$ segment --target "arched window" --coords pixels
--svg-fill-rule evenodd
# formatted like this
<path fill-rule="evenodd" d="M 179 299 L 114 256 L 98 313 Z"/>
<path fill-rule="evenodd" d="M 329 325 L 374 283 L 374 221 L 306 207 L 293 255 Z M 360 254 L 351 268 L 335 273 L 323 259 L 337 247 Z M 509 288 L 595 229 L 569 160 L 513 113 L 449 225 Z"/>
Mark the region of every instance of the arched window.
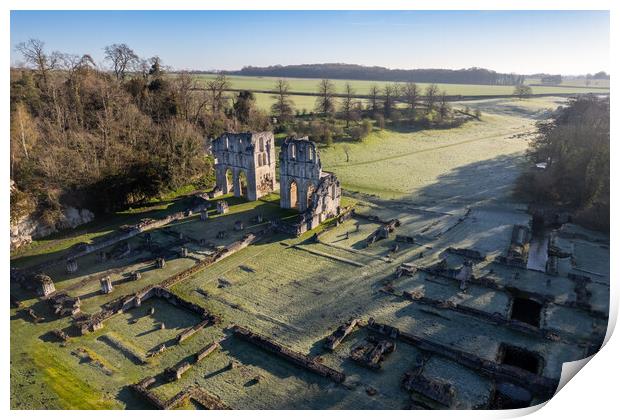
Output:
<path fill-rule="evenodd" d="M 239 188 L 241 195 L 247 198 L 247 185 L 248 185 L 246 173 L 244 171 L 240 171 L 238 176 Z"/>
<path fill-rule="evenodd" d="M 233 188 L 233 174 L 231 169 L 229 167 L 226 171 L 225 176 L 226 174 L 226 193 L 231 192 Z"/>
<path fill-rule="evenodd" d="M 298 196 L 298 190 L 297 183 L 293 180 L 291 182 L 289 187 L 290 205 L 291 208 L 297 208 L 299 207 Z"/>
<path fill-rule="evenodd" d="M 296 149 L 295 144 L 290 144 L 289 148 L 290 156 L 291 159 L 296 159 Z"/>
<path fill-rule="evenodd" d="M 313 194 L 315 190 L 315 188 L 313 184 L 309 184 L 308 186 L 307 193 L 307 208 L 309 208 L 312 206 L 312 202 Z"/>
<path fill-rule="evenodd" d="M 268 160 L 267 157 L 267 153 L 263 153 L 263 165 L 266 165 L 270 162 L 266 161 Z"/>
<path fill-rule="evenodd" d="M 262 137 L 259 140 L 259 150 L 260 152 L 264 152 L 264 141 Z"/>

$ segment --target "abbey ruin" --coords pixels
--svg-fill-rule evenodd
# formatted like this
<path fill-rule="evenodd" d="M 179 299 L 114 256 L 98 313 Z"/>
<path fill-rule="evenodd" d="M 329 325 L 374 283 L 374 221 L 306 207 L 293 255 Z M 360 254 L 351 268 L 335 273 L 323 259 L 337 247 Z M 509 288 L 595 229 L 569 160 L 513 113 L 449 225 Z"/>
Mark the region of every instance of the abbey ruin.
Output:
<path fill-rule="evenodd" d="M 299 210 L 304 216 L 303 222 L 309 231 L 328 218 L 333 217 L 340 213 L 340 204 L 341 190 L 339 182 L 334 174 L 322 170 L 319 152 L 315 143 L 306 138 L 298 139 L 288 138 L 283 142 L 280 152 L 280 202 L 282 208 L 294 208 Z"/>
<path fill-rule="evenodd" d="M 248 200 L 253 201 L 275 190 L 275 148 L 273 132 L 248 133 L 226 133 L 212 141 L 212 152 L 216 159 L 215 169 L 216 173 L 216 188 L 223 194 L 233 193 L 237 197 L 245 196 Z"/>
<path fill-rule="evenodd" d="M 286 138 L 282 144 L 279 156 L 280 170 L 280 207 L 286 209 L 297 209 L 301 215 L 299 222 L 299 233 L 311 230 L 327 219 L 339 215 L 341 192 L 340 183 L 334 174 L 322 170 L 319 152 L 315 143 L 305 138 Z M 216 159 L 216 192 L 224 194 L 233 192 L 236 197 L 245 196 L 249 201 L 254 201 L 275 190 L 275 147 L 273 133 L 268 132 L 254 133 L 226 133 L 212 141 L 212 151 Z"/>

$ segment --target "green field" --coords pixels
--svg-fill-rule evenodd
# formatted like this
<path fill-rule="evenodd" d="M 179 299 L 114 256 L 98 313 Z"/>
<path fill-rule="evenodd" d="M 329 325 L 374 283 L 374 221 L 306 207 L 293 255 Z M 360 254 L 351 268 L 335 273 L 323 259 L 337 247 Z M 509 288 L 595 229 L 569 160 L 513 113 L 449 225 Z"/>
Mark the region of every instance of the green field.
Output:
<path fill-rule="evenodd" d="M 494 185 L 510 186 L 509 179 L 516 177 L 520 169 L 521 156 L 528 146 L 526 138 L 514 138 L 515 135 L 532 132 L 535 119 L 562 103 L 560 98 L 534 98 L 525 100 L 481 100 L 465 104 L 483 111 L 482 121 L 474 121 L 457 128 L 446 130 L 423 130 L 411 132 L 376 131 L 361 142 L 338 142 L 332 147 L 322 147 L 321 158 L 325 169 L 336 173 L 346 190 L 374 194 L 386 198 L 409 198 L 425 196 L 460 197 L 468 194 L 491 198 L 499 196 L 500 192 Z M 509 192 L 505 187 L 501 192 L 502 197 Z M 349 162 L 345 159 L 348 148 Z M 501 171 L 493 172 L 501 167 Z"/>
<path fill-rule="evenodd" d="M 560 86 L 581 87 L 592 89 L 598 91 L 603 89 L 608 90 L 610 86 L 610 80 L 601 79 L 591 80 L 588 81 L 584 78 L 574 79 L 570 79 L 564 78 L 560 84 Z M 526 79 L 525 84 L 541 84 L 541 79 Z"/>
<path fill-rule="evenodd" d="M 438 83 L 440 91 L 445 90 L 448 95 L 513 95 L 514 86 L 479 85 L 459 84 L 448 84 Z M 233 89 L 241 89 L 265 91 L 273 91 L 277 78 L 269 77 L 227 76 Z M 533 94 L 564 94 L 593 92 L 604 93 L 610 90 L 590 87 L 533 86 Z M 374 85 L 381 87 L 391 82 L 350 80 L 337 80 L 332 80 L 336 87 L 336 93 L 343 93 L 345 84 L 351 83 L 357 94 L 368 94 L 370 87 Z M 313 93 L 317 92 L 318 79 L 289 78 L 290 92 Z M 202 83 L 212 79 L 217 75 L 206 74 L 194 75 Z M 417 83 L 424 90 L 430 84 L 426 83 Z"/>
<path fill-rule="evenodd" d="M 316 96 L 298 95 L 291 95 L 290 98 L 292 100 L 295 110 L 301 111 L 305 110 L 312 113 L 315 109 L 316 103 Z M 264 110 L 269 111 L 275 101 L 272 94 L 264 93 L 255 93 L 256 103 L 259 108 Z M 341 99 L 336 97 L 336 107 L 339 108 L 341 103 Z M 361 103 L 366 103 L 366 100 L 360 99 Z"/>

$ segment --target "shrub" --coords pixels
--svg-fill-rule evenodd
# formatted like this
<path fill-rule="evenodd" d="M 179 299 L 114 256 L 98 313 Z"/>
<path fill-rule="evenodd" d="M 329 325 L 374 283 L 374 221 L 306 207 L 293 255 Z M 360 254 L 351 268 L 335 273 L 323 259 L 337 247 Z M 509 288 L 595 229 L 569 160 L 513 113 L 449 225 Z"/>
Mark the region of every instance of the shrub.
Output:
<path fill-rule="evenodd" d="M 358 141 L 363 139 L 363 131 L 361 127 L 357 126 L 356 126 L 349 129 L 349 134 L 352 139 Z"/>

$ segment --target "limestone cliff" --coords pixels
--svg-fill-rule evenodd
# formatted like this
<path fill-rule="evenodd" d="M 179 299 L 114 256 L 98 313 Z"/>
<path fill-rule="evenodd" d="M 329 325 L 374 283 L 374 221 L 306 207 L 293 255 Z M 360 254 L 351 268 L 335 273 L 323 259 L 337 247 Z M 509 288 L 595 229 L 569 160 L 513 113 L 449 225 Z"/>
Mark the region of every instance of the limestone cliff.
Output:
<path fill-rule="evenodd" d="M 43 238 L 60 230 L 74 228 L 80 225 L 90 222 L 94 219 L 94 213 L 87 209 L 80 209 L 69 206 L 63 206 L 57 214 L 51 221 L 49 217 L 43 217 L 39 215 L 33 209 L 33 204 L 31 199 L 26 195 L 18 191 L 11 180 L 11 212 L 10 235 L 10 242 L 12 250 L 30 242 L 34 239 Z"/>

